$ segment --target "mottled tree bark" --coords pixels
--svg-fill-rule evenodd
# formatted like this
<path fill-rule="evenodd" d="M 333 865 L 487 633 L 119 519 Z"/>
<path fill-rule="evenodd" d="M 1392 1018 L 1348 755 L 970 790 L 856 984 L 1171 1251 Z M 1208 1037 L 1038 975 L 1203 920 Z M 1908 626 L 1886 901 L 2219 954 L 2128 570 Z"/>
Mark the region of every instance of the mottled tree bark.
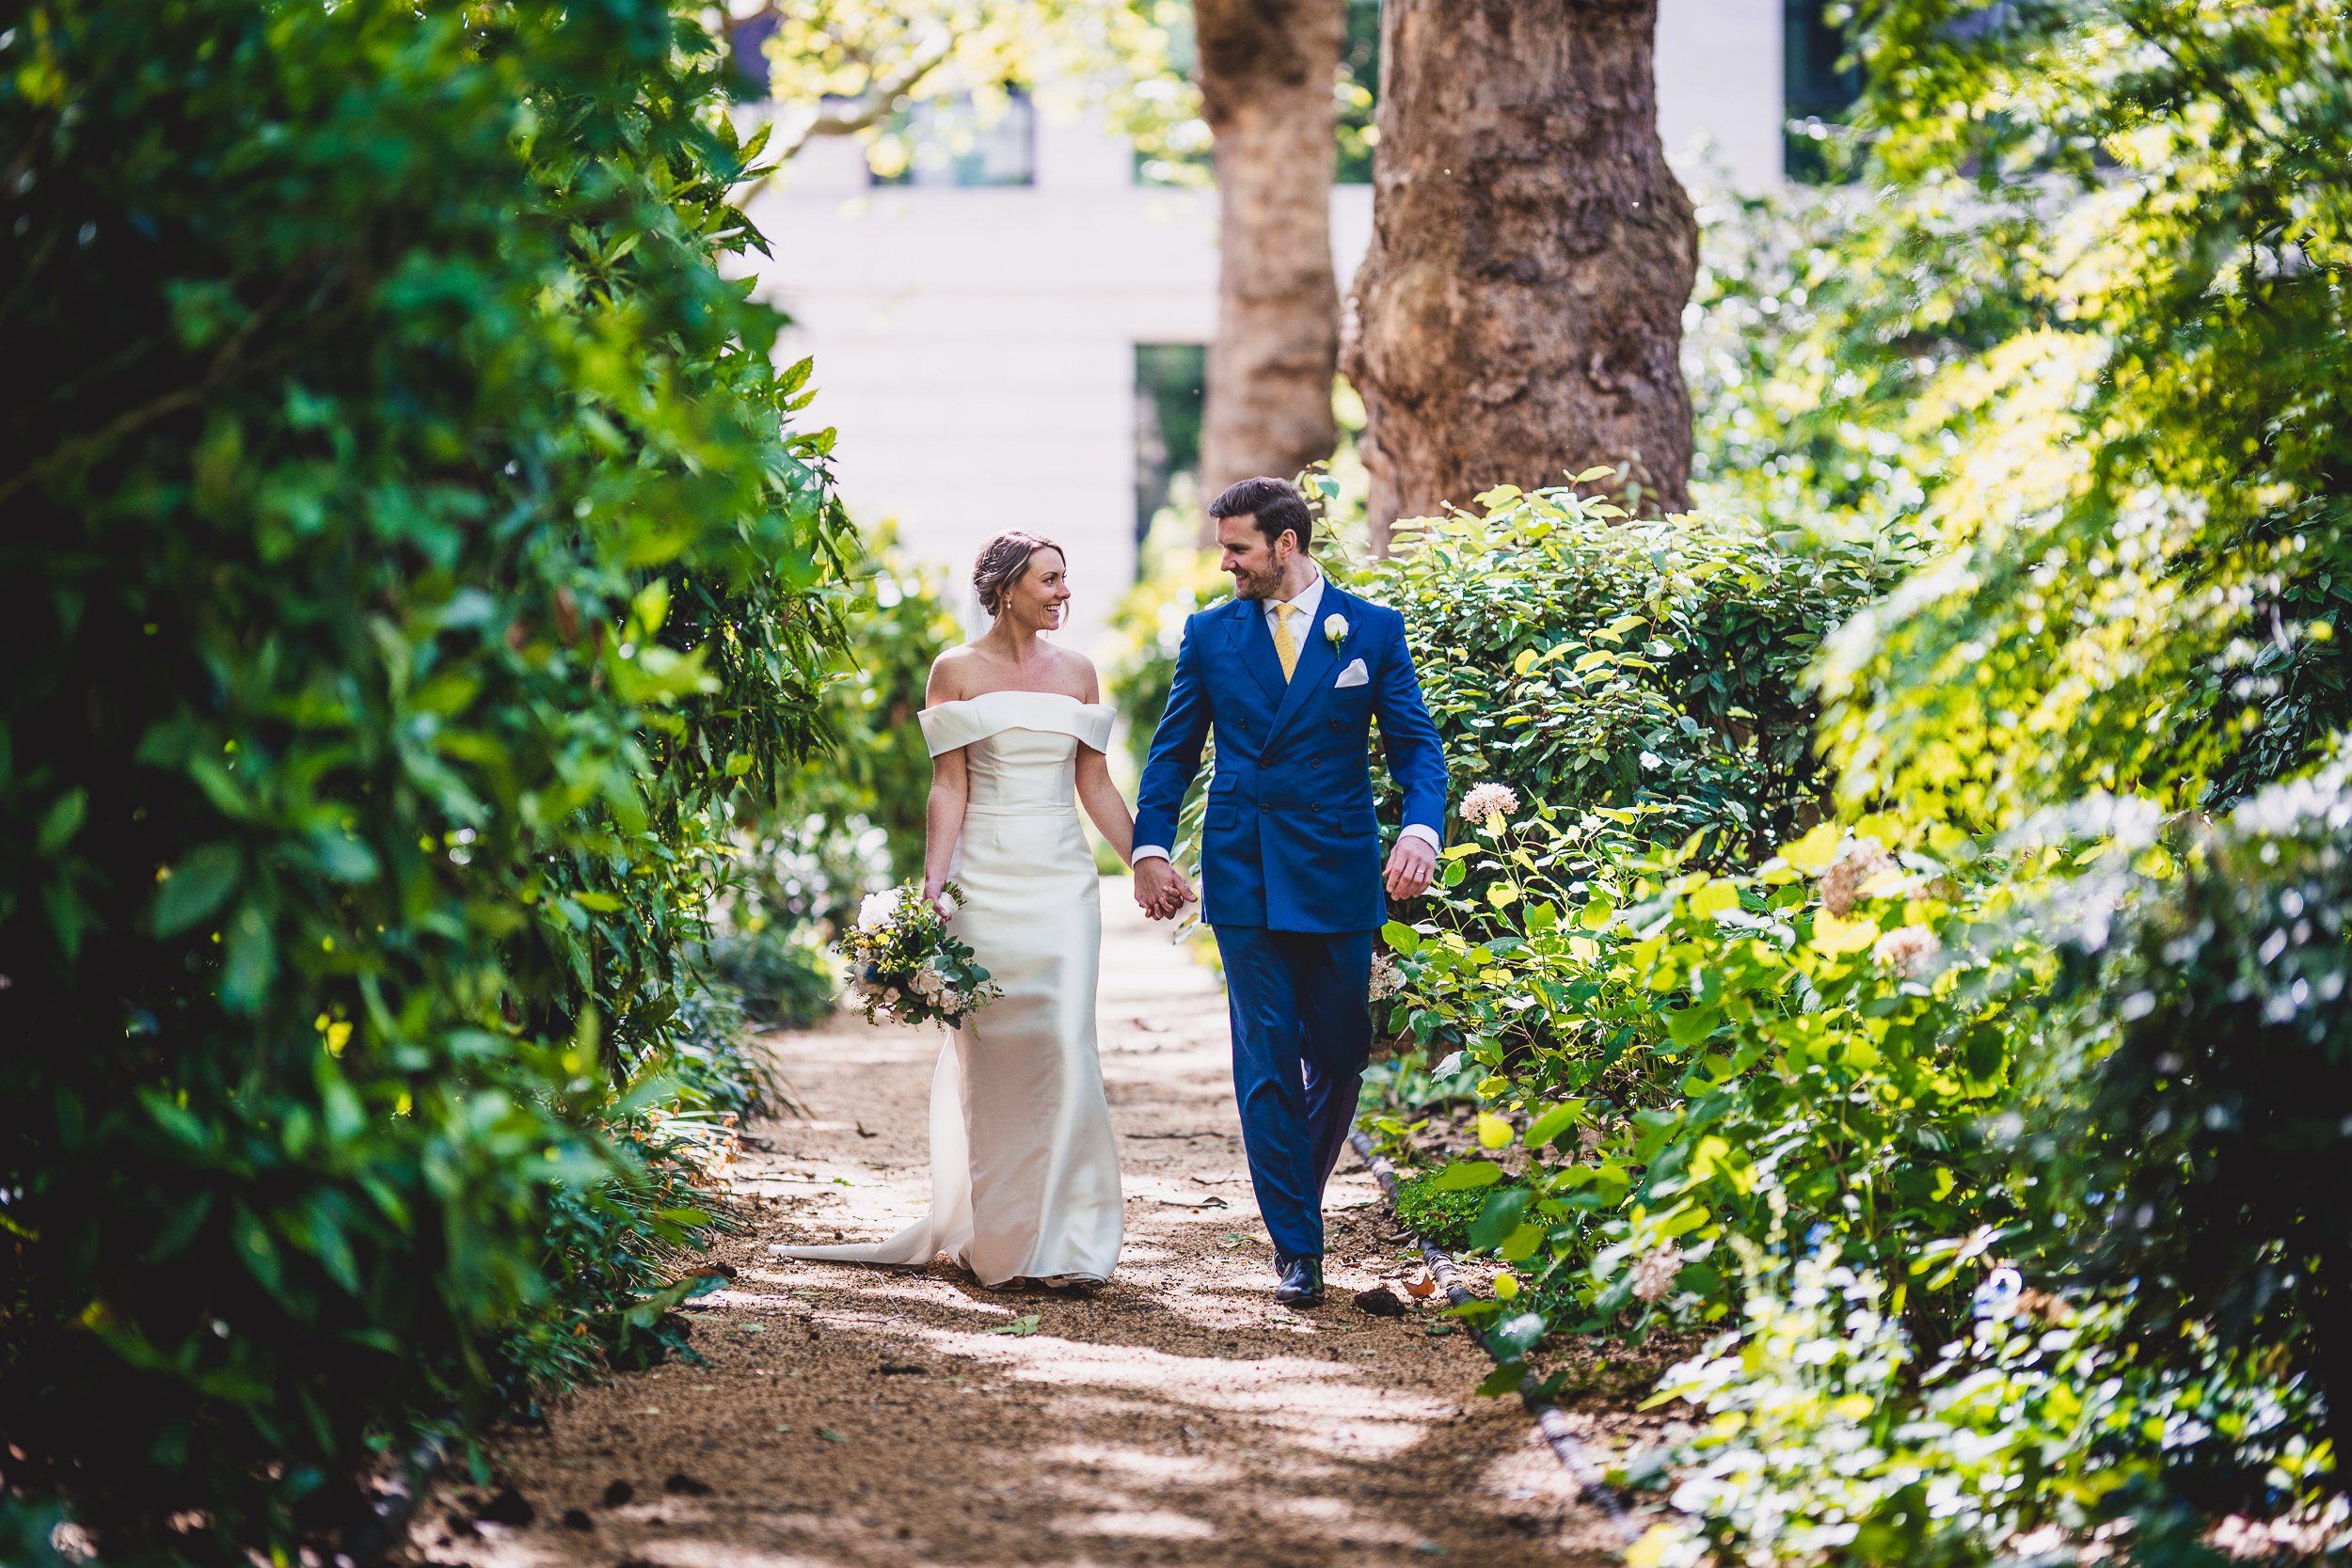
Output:
<path fill-rule="evenodd" d="M 1202 493 L 1210 498 L 1233 482 L 1260 475 L 1285 477 L 1331 454 L 1338 438 L 1330 403 L 1338 349 L 1339 309 L 1329 237 L 1329 195 L 1336 161 L 1333 87 L 1344 34 L 1344 0 L 1195 0 L 1203 112 L 1212 130 L 1221 213 L 1219 310 L 1216 335 L 1208 356 L 1200 463 Z"/>
<path fill-rule="evenodd" d="M 1653 48 L 1658 0 L 1389 0 L 1384 8 L 1374 242 L 1350 293 L 1342 367 L 1364 399 L 1375 537 L 1396 517 L 1429 515 L 1503 482 L 1533 489 L 1597 466 L 1627 467 L 1644 514 L 1685 506 L 1692 439 L 1690 398 L 1679 369 L 1680 316 L 1695 279 L 1696 229 L 1692 206 L 1665 162 L 1658 130 Z M 1629 486 L 1615 479 L 1585 488 L 1623 494 Z"/>

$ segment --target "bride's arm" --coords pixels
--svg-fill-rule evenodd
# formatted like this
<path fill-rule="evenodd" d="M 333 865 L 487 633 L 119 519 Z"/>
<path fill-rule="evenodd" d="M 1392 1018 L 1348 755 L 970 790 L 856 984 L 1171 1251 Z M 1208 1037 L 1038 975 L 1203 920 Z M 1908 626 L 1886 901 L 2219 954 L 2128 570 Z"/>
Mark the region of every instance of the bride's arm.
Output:
<path fill-rule="evenodd" d="M 926 850 L 924 863 L 924 897 L 935 900 L 949 877 L 969 796 L 966 750 L 959 748 L 933 757 L 934 774 L 928 800 Z M 959 650 L 949 650 L 934 661 L 927 685 L 926 708 L 961 698 L 956 671 Z"/>
<path fill-rule="evenodd" d="M 1081 803 L 1097 829 L 1118 855 L 1122 864 L 1133 866 L 1134 817 L 1109 774 L 1106 754 L 1081 742 L 1077 750 L 1076 789 Z M 1086 689 L 1084 701 L 1090 705 L 1101 703 L 1100 680 L 1090 662 L 1077 657 Z"/>
<path fill-rule="evenodd" d="M 925 898 L 936 898 L 948 878 L 964 816 L 968 791 L 968 777 L 964 749 L 960 748 L 934 757 L 934 773 L 928 800 L 924 890 Z"/>
<path fill-rule="evenodd" d="M 1081 743 L 1077 751 L 1076 787 L 1079 799 L 1091 821 L 1119 856 L 1122 864 L 1132 864 L 1134 819 L 1123 799 L 1110 776 L 1105 754 Z"/>

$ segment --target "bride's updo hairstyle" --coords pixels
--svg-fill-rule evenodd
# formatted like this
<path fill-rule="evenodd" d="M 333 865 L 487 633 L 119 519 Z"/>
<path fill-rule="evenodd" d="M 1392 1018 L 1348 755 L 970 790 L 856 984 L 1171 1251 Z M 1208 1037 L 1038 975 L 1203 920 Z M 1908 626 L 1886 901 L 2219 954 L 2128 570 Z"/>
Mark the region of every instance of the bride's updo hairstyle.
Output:
<path fill-rule="evenodd" d="M 982 610 L 993 616 L 1002 611 L 1010 589 L 1021 581 L 1034 554 L 1041 549 L 1051 549 L 1067 559 L 1067 554 L 1058 544 L 1038 535 L 1018 530 L 1001 533 L 986 543 L 977 555 L 972 576 L 972 584 Z"/>

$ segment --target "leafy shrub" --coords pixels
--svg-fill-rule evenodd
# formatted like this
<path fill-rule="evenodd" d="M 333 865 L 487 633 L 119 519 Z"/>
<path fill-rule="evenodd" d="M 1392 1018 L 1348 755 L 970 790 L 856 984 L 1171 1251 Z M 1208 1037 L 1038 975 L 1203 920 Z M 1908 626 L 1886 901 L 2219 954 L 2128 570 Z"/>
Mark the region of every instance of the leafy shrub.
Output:
<path fill-rule="evenodd" d="M 716 974 L 739 995 L 743 1012 L 760 1023 L 787 1028 L 806 1028 L 832 1013 L 842 987 L 838 962 L 822 944 L 818 928 L 766 926 L 755 931 L 721 933 L 708 946 L 707 957 Z"/>
<path fill-rule="evenodd" d="M 1660 834 L 1710 833 L 1720 853 L 1746 859 L 1796 832 L 1823 803 L 1826 781 L 1811 750 L 1815 713 L 1799 678 L 1827 630 L 1891 581 L 1901 557 L 1841 543 L 1799 551 L 1740 521 L 1691 515 L 1640 522 L 1565 489 L 1522 494 L 1506 486 L 1480 499 L 1486 514 L 1399 523 L 1400 553 L 1375 564 L 1351 586 L 1406 614 L 1408 641 L 1457 785 L 1497 781 L 1565 813 L 1600 806 L 1645 808 Z"/>
<path fill-rule="evenodd" d="M 9 953 L 0 1140 L 13 1259 L 0 1373 L 12 1484 L 68 1495 L 110 1561 L 317 1550 L 358 1508 L 348 1478 L 380 1444 L 405 1445 L 423 1422 L 477 1422 L 522 1380 L 564 1371 L 546 1336 L 513 1336 L 613 1259 L 607 1222 L 566 1227 L 577 1206 L 634 1205 L 623 1266 L 595 1289 L 613 1303 L 709 1217 L 629 1177 L 597 1125 L 628 1122 L 655 1093 L 680 1013 L 676 945 L 707 909 L 730 805 L 769 800 L 820 734 L 819 680 L 840 629 L 830 597 L 849 543 L 822 467 L 829 438 L 783 433 L 804 374 L 771 364 L 779 318 L 718 274 L 718 257 L 761 242 L 725 202 L 753 155 L 707 107 L 716 61 L 695 30 L 643 0 L 437 14 L 373 0 L 310 9 L 224 0 L 156 8 L 44 0 L 21 9 L 0 50 L 0 126 L 24 177 L 10 183 L 6 336 L 27 374 L 0 390 L 0 559 L 28 590 L 0 634 L 0 949 Z"/>
<path fill-rule="evenodd" d="M 1423 1240 L 1447 1248 L 1459 1248 L 1468 1241 L 1470 1226 L 1478 1215 L 1484 1195 L 1479 1192 L 1443 1189 L 1436 1185 L 1436 1173 L 1425 1173 L 1400 1180 L 1392 1207 L 1401 1224 Z"/>
<path fill-rule="evenodd" d="M 1881 214 L 1844 257 L 1858 301 L 1834 331 L 1840 372 L 1855 376 L 1927 347 L 1915 396 L 1887 404 L 1920 438 L 1947 448 L 1947 470 L 1922 517 L 1948 558 L 1876 615 L 1853 624 L 1824 693 L 1844 799 L 1857 811 L 1890 802 L 1971 829 L 2005 827 L 2097 790 L 2146 794 L 2171 808 L 2217 809 L 2317 758 L 2320 740 L 2352 721 L 2344 527 L 2352 497 L 2352 419 L 2347 419 L 2347 167 L 2352 167 L 2352 41 L 2328 0 L 2255 8 L 2193 4 L 2119 9 L 2096 0 L 2057 0 L 1978 28 L 1951 0 L 1899 0 L 1873 12 L 1859 40 Z"/>
<path fill-rule="evenodd" d="M 792 775 L 782 806 L 740 820 L 738 855 L 711 941 L 697 960 L 736 990 L 750 1017 L 771 1025 L 805 1028 L 828 1014 L 840 990 L 839 965 L 826 947 L 866 894 L 914 876 L 922 863 L 931 763 L 919 723 L 930 665 L 958 633 L 939 572 L 909 562 L 884 541 L 853 567 L 862 592 L 849 610 L 840 651 L 829 670 L 822 711 L 837 744 Z"/>
<path fill-rule="evenodd" d="M 2217 828 L 2184 836 L 2181 875 L 2130 889 L 2122 935 L 2098 979 L 2112 1007 L 2058 1052 L 2045 1094 L 2066 1109 L 2057 1125 L 2019 1133 L 2020 1153 L 2054 1212 L 2073 1223 L 2045 1240 L 2041 1261 L 2049 1282 L 2113 1296 L 2126 1306 L 2122 1327 L 2162 1356 L 2260 1354 L 2280 1382 L 2310 1376 L 2323 1391 L 2338 1454 L 2352 1449 L 2352 997 L 2347 997 L 2347 921 L 2352 918 L 2352 799 L 2342 761 L 2316 775 L 2258 795 Z M 2103 921 L 2089 921 L 2078 943 L 2097 947 Z"/>

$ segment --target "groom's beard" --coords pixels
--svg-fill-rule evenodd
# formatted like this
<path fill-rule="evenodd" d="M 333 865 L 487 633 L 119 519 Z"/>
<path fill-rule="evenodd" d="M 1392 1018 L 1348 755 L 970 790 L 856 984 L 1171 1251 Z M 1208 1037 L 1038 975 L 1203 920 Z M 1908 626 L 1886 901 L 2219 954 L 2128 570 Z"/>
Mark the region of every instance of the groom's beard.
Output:
<path fill-rule="evenodd" d="M 1278 586 L 1278 579 L 1271 574 L 1261 574 L 1237 569 L 1232 574 L 1236 597 L 1243 600 L 1261 601 L 1272 596 Z"/>

